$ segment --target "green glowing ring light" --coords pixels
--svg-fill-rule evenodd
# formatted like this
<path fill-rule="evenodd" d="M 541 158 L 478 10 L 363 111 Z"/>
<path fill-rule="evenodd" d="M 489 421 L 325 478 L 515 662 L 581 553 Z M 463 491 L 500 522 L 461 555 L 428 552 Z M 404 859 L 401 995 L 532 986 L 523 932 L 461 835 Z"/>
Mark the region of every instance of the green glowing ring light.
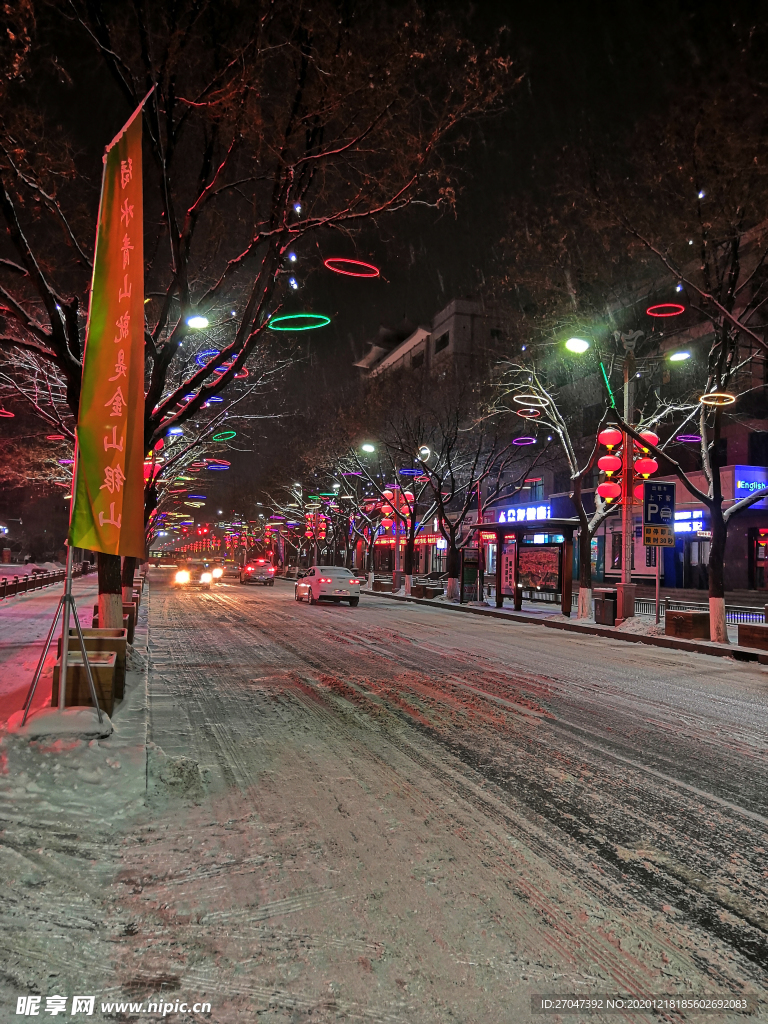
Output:
<path fill-rule="evenodd" d="M 231 439 L 236 436 L 236 431 L 223 431 L 225 432 L 218 433 L 212 437 L 212 441 L 226 441 Z"/>
<path fill-rule="evenodd" d="M 321 314 L 309 313 L 299 313 L 297 314 L 287 314 L 272 318 L 268 323 L 269 329 L 276 331 L 304 331 L 316 329 L 326 326 L 331 322 L 331 318 Z M 304 321 L 310 321 L 302 326 L 300 325 Z"/>

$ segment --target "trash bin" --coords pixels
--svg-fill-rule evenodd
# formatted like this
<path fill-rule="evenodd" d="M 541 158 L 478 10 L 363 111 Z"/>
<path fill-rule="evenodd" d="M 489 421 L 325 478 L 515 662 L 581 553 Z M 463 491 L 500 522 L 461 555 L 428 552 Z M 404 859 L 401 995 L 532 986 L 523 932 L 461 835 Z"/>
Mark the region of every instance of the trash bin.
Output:
<path fill-rule="evenodd" d="M 595 603 L 595 622 L 599 624 L 613 626 L 615 625 L 617 606 L 617 591 L 614 589 L 606 588 L 604 589 L 597 589 L 593 591 Z"/>

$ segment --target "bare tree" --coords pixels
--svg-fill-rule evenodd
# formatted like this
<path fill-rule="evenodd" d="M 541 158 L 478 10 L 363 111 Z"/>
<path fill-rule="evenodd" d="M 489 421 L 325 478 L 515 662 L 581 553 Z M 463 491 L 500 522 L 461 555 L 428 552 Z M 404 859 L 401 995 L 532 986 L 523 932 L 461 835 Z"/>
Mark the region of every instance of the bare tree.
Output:
<path fill-rule="evenodd" d="M 307 7 L 299 2 L 201 5 L 195 3 L 109 6 L 100 0 L 72 0 L 72 4 L 42 8 L 37 22 L 24 20 L 25 32 L 37 31 L 34 47 L 19 44 L 14 57 L 26 71 L 7 86 L 0 132 L 0 211 L 7 229 L 0 260 L 0 347 L 22 349 L 52 363 L 64 379 L 71 414 L 77 416 L 99 166 L 96 158 L 85 174 L 71 153 L 81 141 L 46 129 L 61 109 L 61 97 L 52 97 L 51 111 L 39 107 L 38 77 L 47 73 L 47 48 L 63 37 L 89 40 L 124 107 L 115 118 L 115 128 L 154 86 L 144 114 L 147 295 L 145 342 L 147 373 L 144 425 L 146 449 L 197 413 L 244 371 L 251 355 L 276 345 L 269 324 L 299 282 L 291 254 L 311 269 L 310 236 L 321 242 L 340 232 L 352 238 L 360 225 L 416 203 L 451 206 L 457 186 L 441 157 L 444 145 L 465 145 L 464 125 L 504 103 L 514 80 L 510 63 L 493 51 L 478 51 L 448 24 L 428 19 L 414 4 L 396 10 L 373 4 L 353 11 L 326 0 Z M 175 371 L 182 353 L 211 344 L 189 328 L 192 313 L 207 319 L 222 336 L 220 350 L 183 377 Z M 79 45 L 72 48 L 71 80 L 77 79 Z M 59 65 L 66 81 L 67 47 Z M 26 7 L 17 0 L 6 13 Z"/>

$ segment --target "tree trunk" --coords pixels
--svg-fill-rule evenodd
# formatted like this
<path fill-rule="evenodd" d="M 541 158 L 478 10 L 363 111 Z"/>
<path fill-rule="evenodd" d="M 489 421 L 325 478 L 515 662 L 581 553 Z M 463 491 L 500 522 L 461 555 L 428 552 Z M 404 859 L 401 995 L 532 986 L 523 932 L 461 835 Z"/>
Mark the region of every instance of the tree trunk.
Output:
<path fill-rule="evenodd" d="M 579 537 L 579 564 L 580 568 L 579 581 L 580 585 L 578 602 L 577 619 L 591 619 L 593 614 L 592 599 L 591 543 L 589 531 L 582 526 Z"/>
<path fill-rule="evenodd" d="M 99 552 L 97 556 L 98 568 L 98 603 L 100 628 L 116 628 L 121 629 L 123 626 L 121 568 L 120 556 L 106 554 Z"/>
<path fill-rule="evenodd" d="M 411 595 L 415 541 L 415 536 L 408 535 L 404 551 L 403 563 L 404 581 L 405 595 Z"/>
<path fill-rule="evenodd" d="M 123 559 L 121 576 L 122 588 L 122 597 L 123 603 L 131 603 L 133 600 L 133 594 L 135 570 L 138 559 L 126 555 Z"/>
<path fill-rule="evenodd" d="M 448 573 L 447 597 L 451 600 L 459 600 L 460 592 L 459 578 L 460 564 L 460 552 L 451 539 L 449 543 L 447 555 L 447 575 Z"/>
<path fill-rule="evenodd" d="M 724 587 L 724 561 L 727 532 L 727 525 L 723 518 L 721 507 L 716 507 L 711 510 L 711 523 L 712 533 L 709 562 L 709 589 L 710 635 L 712 642 L 729 643 L 726 622 Z"/>

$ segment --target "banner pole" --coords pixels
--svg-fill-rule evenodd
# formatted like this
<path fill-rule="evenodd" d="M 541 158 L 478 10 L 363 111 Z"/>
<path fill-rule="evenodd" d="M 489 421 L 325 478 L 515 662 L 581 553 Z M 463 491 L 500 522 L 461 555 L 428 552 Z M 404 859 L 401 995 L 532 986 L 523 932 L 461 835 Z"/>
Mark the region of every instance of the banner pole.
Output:
<path fill-rule="evenodd" d="M 59 683 L 58 706 L 59 710 L 63 711 L 65 707 L 65 702 L 68 666 L 69 640 L 70 606 L 72 599 L 72 580 L 73 548 L 68 540 L 67 547 L 65 582 L 65 588 L 63 600 L 63 620 Z M 79 447 L 77 435 L 77 428 L 75 428 L 75 444 L 73 472 L 70 505 L 70 530 L 75 500 L 79 463 Z"/>

